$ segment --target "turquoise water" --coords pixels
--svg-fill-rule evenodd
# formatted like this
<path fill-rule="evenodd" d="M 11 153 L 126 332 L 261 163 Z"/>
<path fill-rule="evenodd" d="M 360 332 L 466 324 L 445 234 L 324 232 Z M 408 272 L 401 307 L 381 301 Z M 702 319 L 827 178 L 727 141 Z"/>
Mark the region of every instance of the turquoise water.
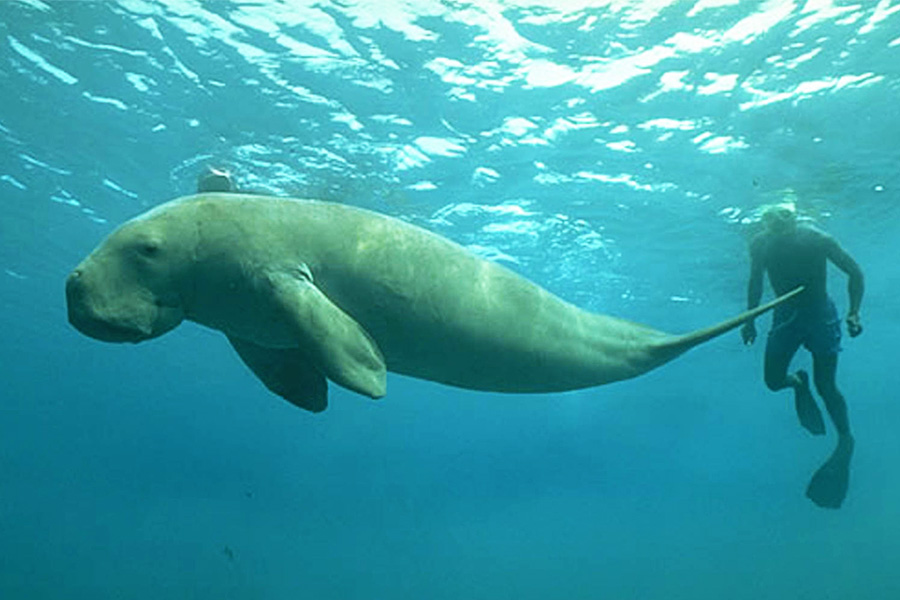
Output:
<path fill-rule="evenodd" d="M 879 599 L 900 597 L 900 446 L 896 364 L 900 161 L 900 2 L 813 2 L 495 2 L 55 2 L 5 0 L 0 5 L 0 240 L 0 598 L 352 598 Z M 847 397 L 857 442 L 848 497 L 839 511 L 818 508 L 803 495 L 810 476 L 831 452 L 835 437 L 811 438 L 796 423 L 789 395 L 768 393 L 762 382 L 762 341 L 747 349 L 733 332 L 639 379 L 575 393 L 527 396 L 474 393 L 391 375 L 388 396 L 377 403 L 333 386 L 328 412 L 312 416 L 265 392 L 219 334 L 190 324 L 137 347 L 105 344 L 81 336 L 67 324 L 62 284 L 68 271 L 119 223 L 159 203 L 190 192 L 208 164 L 230 168 L 241 186 L 269 193 L 322 198 L 379 210 L 436 231 L 516 270 L 576 304 L 674 331 L 687 331 L 733 315 L 745 302 L 747 236 L 759 205 L 786 197 L 843 243 L 867 273 L 862 337 L 845 340 L 837 381 Z M 842 313 L 847 307 L 845 276 L 832 269 L 830 289 Z"/>

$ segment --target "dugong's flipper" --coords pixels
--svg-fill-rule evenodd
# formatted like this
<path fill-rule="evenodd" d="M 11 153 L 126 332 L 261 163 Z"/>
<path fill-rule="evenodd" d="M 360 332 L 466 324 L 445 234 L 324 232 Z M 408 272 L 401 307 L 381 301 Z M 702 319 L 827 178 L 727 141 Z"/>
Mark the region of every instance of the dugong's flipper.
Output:
<path fill-rule="evenodd" d="M 287 323 L 290 336 L 295 339 L 296 348 L 270 348 L 230 336 L 230 341 L 244 361 L 269 389 L 302 408 L 315 412 L 323 410 L 327 404 L 327 389 L 326 378 L 345 388 L 375 398 L 384 397 L 386 390 L 386 365 L 382 354 L 375 342 L 362 326 L 337 306 L 315 286 L 308 268 L 304 264 L 290 270 L 273 270 L 264 275 L 274 305 Z"/>
<path fill-rule="evenodd" d="M 381 352 L 372 338 L 362 326 L 335 304 L 315 286 L 306 266 L 302 264 L 299 274 L 278 272 L 269 275 L 276 301 L 291 318 L 291 324 L 299 337 L 299 345 L 328 379 L 346 388 L 373 398 L 380 398 L 386 394 L 386 365 Z"/>
<path fill-rule="evenodd" d="M 327 408 L 327 382 L 325 377 L 298 348 L 281 349 L 267 348 L 228 335 L 230 342 L 243 361 L 264 384 L 269 390 L 301 408 L 313 412 L 321 412 Z"/>

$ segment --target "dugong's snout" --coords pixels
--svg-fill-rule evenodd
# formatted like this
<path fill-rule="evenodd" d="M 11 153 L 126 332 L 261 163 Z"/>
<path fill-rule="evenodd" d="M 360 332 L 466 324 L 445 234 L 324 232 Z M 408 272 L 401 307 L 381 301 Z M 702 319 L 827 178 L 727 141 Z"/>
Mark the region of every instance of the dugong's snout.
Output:
<path fill-rule="evenodd" d="M 83 269 L 80 265 L 68 275 L 66 282 L 66 295 L 68 318 L 71 325 L 85 335 L 105 342 L 130 342 L 135 343 L 152 337 L 152 332 L 146 327 L 142 327 L 133 319 L 117 317 L 109 310 L 108 303 L 103 301 L 101 296 L 93 290 Z"/>

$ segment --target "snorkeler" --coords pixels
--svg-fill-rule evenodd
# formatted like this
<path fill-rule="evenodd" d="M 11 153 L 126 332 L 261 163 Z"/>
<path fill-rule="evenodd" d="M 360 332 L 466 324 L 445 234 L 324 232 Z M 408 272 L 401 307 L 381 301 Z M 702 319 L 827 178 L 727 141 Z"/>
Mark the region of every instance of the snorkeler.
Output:
<path fill-rule="evenodd" d="M 813 380 L 838 433 L 838 445 L 833 456 L 815 475 L 806 494 L 821 506 L 839 507 L 847 488 L 847 472 L 854 442 L 850 429 L 845 400 L 835 382 L 841 335 L 840 319 L 826 288 L 826 267 L 829 260 L 849 276 L 849 307 L 846 322 L 849 335 L 856 338 L 862 331 L 859 312 L 864 290 L 864 277 L 860 267 L 832 236 L 810 225 L 797 222 L 796 210 L 792 203 L 770 206 L 762 214 L 763 231 L 753 238 L 750 245 L 751 264 L 748 288 L 748 306 L 752 308 L 761 302 L 764 271 L 775 293 L 781 295 L 801 285 L 806 288 L 800 295 L 775 309 L 765 351 L 765 384 L 774 392 L 791 386 L 794 391 L 795 407 L 801 425 L 815 435 L 825 434 L 825 423 L 810 389 L 808 373 L 802 369 L 788 375 L 788 366 L 801 344 L 811 353 L 813 362 Z M 741 332 L 744 344 L 752 344 L 758 335 L 753 320 L 743 326 Z"/>

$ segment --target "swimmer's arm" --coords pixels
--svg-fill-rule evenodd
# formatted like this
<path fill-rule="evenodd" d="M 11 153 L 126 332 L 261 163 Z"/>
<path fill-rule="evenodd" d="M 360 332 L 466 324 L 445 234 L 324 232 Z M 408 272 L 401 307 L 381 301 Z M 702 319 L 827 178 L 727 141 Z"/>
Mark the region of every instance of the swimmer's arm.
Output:
<path fill-rule="evenodd" d="M 756 238 L 751 244 L 750 251 L 751 260 L 750 271 L 747 294 L 747 306 L 748 310 L 757 307 L 760 303 L 763 291 L 763 284 L 764 266 L 761 254 L 761 242 Z"/>
<path fill-rule="evenodd" d="M 763 280 L 764 268 L 759 240 L 752 241 L 750 250 L 751 260 L 750 272 L 747 295 L 747 304 L 749 310 L 758 306 L 761 300 L 763 289 Z M 752 344 L 755 340 L 757 334 L 753 320 L 749 320 L 744 325 L 741 330 L 742 339 L 746 345 Z"/>
<path fill-rule="evenodd" d="M 849 279 L 848 284 L 848 291 L 850 303 L 849 311 L 849 315 L 854 316 L 858 316 L 864 292 L 864 276 L 860 266 L 833 237 L 828 236 L 825 243 L 827 256 L 838 268 L 848 275 Z"/>
<path fill-rule="evenodd" d="M 859 313 L 861 303 L 864 292 L 864 277 L 861 269 L 858 264 L 840 245 L 834 238 L 827 236 L 825 241 L 826 255 L 836 266 L 847 274 L 849 278 L 848 285 L 848 290 L 850 305 L 846 319 L 848 332 L 852 338 L 858 336 L 863 330 Z"/>

